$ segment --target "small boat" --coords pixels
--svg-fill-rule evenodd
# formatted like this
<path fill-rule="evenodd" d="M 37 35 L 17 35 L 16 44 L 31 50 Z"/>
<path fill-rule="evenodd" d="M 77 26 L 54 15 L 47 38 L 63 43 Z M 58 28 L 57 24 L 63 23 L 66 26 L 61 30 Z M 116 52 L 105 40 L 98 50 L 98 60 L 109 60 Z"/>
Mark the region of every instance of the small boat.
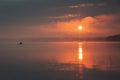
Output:
<path fill-rule="evenodd" d="M 20 42 L 19 41 L 19 45 L 22 45 L 24 43 Z"/>

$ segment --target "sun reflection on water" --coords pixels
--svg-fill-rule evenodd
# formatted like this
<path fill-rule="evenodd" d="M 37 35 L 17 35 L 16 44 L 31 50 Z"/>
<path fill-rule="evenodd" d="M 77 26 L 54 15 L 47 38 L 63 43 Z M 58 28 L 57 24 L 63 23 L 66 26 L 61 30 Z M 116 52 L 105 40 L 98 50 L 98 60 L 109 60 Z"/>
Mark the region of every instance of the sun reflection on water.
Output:
<path fill-rule="evenodd" d="M 81 62 L 83 59 L 83 52 L 82 43 L 78 43 L 79 48 L 78 49 L 78 57 Z"/>

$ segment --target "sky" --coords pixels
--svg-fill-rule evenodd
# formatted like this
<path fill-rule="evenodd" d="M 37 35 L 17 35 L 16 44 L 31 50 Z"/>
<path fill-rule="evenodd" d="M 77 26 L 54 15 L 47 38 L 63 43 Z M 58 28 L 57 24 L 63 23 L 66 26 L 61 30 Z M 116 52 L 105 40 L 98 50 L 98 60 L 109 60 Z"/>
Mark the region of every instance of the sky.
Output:
<path fill-rule="evenodd" d="M 0 0 L 0 39 L 8 38 L 32 38 L 51 37 L 96 37 L 107 36 L 109 35 L 120 34 L 120 0 Z M 78 30 L 78 26 L 81 26 L 79 25 L 83 26 L 83 30 Z"/>

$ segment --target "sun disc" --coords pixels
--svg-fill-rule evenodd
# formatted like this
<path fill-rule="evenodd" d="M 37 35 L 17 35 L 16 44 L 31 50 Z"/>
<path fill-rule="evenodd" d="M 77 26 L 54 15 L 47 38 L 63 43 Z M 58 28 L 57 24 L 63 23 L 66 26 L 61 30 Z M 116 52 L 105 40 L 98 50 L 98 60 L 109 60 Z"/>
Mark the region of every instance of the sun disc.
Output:
<path fill-rule="evenodd" d="M 84 28 L 82 26 L 78 26 L 78 30 L 82 30 Z"/>

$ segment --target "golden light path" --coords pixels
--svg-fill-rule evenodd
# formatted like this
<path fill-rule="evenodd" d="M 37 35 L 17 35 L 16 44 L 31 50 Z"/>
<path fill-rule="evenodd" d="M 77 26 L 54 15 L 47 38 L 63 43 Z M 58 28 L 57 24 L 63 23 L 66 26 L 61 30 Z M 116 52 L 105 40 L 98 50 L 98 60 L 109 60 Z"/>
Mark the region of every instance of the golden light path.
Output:
<path fill-rule="evenodd" d="M 78 63 L 82 65 L 79 65 L 79 73 L 82 75 L 79 76 L 80 80 L 83 80 L 83 64 L 82 66 L 83 62 L 83 52 L 82 43 L 78 43 L 78 58 L 80 63 Z"/>
<path fill-rule="evenodd" d="M 79 55 L 78 57 L 81 62 L 83 59 L 83 54 L 82 43 L 78 43 L 79 47 L 78 51 Z"/>

